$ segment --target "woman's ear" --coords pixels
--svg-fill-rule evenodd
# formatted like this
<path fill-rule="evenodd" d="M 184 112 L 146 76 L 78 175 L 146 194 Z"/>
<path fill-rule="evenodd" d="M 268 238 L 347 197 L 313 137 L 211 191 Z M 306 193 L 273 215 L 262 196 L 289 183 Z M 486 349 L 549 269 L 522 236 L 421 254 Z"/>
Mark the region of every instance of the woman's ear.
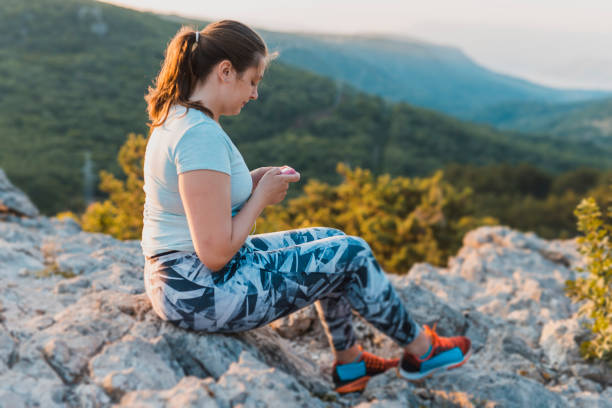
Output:
<path fill-rule="evenodd" d="M 229 60 L 223 60 L 218 64 L 217 69 L 217 75 L 220 81 L 223 82 L 230 82 L 234 75 L 235 75 L 235 71 L 233 67 L 233 66 Z"/>

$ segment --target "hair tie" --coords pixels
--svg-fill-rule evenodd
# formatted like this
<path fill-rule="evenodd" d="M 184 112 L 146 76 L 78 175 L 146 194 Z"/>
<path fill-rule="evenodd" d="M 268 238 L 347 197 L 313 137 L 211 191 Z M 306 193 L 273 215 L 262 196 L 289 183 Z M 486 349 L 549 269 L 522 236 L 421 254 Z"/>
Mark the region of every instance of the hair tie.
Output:
<path fill-rule="evenodd" d="M 199 31 L 196 31 L 195 36 L 195 42 L 197 43 L 199 40 L 199 33 L 200 35 Z"/>

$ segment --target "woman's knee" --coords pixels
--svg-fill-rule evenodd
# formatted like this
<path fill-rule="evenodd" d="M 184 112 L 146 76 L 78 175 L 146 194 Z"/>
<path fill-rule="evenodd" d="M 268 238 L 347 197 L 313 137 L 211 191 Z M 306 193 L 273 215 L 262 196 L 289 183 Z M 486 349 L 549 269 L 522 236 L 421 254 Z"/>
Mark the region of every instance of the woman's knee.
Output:
<path fill-rule="evenodd" d="M 347 235 L 347 239 L 348 239 L 350 244 L 357 247 L 360 247 L 367 250 L 371 251 L 371 248 L 367 241 L 361 237 L 357 236 Z"/>
<path fill-rule="evenodd" d="M 322 238 L 336 236 L 344 236 L 347 234 L 340 229 L 328 227 L 319 226 L 315 227 L 309 227 L 302 229 L 305 231 L 309 231 L 316 237 Z"/>
<path fill-rule="evenodd" d="M 333 236 L 329 236 L 327 240 L 334 242 L 346 242 L 349 247 L 359 250 L 365 249 L 366 250 L 371 251 L 371 247 L 366 240 L 358 236 L 349 235 L 339 230 L 334 230 L 340 232 L 340 233 Z"/>
<path fill-rule="evenodd" d="M 346 235 L 347 234 L 343 231 L 339 229 L 335 228 L 326 227 L 327 230 L 331 237 L 332 236 Z"/>

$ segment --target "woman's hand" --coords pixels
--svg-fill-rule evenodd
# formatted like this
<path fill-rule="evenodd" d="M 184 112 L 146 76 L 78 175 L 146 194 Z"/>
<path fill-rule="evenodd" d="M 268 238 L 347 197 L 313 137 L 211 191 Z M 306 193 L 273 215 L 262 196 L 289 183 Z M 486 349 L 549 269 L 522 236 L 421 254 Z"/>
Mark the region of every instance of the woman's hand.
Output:
<path fill-rule="evenodd" d="M 270 167 L 268 171 L 266 171 L 260 179 L 256 188 L 253 193 L 254 197 L 255 195 L 266 205 L 272 205 L 280 203 L 285 198 L 288 188 L 290 182 L 297 182 L 300 178 L 300 174 L 296 172 L 292 174 L 281 174 L 281 168 L 275 167 Z"/>
<path fill-rule="evenodd" d="M 252 188 L 252 192 L 254 192 L 260 180 L 267 171 L 273 168 L 272 166 L 267 166 L 269 167 L 261 167 L 251 171 L 250 173 L 252 178 L 252 183 L 253 187 Z"/>

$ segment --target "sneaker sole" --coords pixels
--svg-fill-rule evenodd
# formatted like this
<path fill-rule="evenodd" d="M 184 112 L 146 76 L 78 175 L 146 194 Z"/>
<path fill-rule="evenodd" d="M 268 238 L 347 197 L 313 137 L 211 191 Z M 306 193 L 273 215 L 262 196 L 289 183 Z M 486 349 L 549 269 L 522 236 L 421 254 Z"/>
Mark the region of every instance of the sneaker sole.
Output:
<path fill-rule="evenodd" d="M 366 387 L 368 382 L 371 377 L 369 376 L 364 376 L 350 383 L 336 388 L 335 391 L 341 394 L 363 391 Z"/>
<path fill-rule="evenodd" d="M 450 370 L 461 366 L 466 363 L 473 353 L 471 347 L 470 349 L 461 362 L 456 363 L 452 363 L 437 367 L 427 372 L 423 373 L 413 373 L 402 370 L 401 366 L 397 366 L 397 375 L 409 381 L 415 381 L 419 382 L 425 379 L 441 373 L 441 372 Z"/>

